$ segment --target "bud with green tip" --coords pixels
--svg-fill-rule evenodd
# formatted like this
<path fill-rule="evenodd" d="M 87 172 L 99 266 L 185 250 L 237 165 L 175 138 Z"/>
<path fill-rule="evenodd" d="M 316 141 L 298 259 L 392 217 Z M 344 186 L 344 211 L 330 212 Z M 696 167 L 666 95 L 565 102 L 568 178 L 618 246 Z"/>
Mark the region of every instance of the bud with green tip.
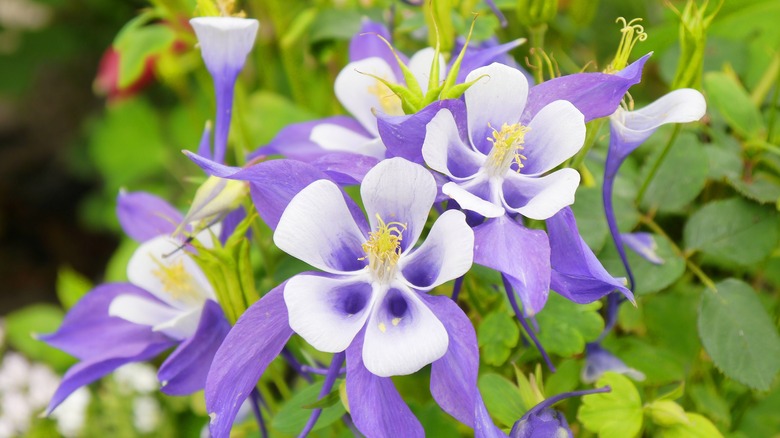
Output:
<path fill-rule="evenodd" d="M 671 89 L 688 88 L 701 89 L 704 55 L 707 37 L 706 32 L 723 3 L 722 1 L 709 15 L 705 15 L 709 2 L 705 0 L 700 7 L 694 0 L 689 0 L 681 13 L 675 9 L 680 21 L 679 33 L 680 53 L 678 64 L 672 84 Z"/>

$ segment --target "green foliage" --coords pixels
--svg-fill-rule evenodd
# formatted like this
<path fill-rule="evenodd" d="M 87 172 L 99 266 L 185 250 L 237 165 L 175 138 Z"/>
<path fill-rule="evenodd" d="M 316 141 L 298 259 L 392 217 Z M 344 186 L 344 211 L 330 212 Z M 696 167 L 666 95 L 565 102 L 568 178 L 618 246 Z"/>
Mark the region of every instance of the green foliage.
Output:
<path fill-rule="evenodd" d="M 304 387 L 295 393 L 282 407 L 274 416 L 271 425 L 272 429 L 282 434 L 289 435 L 296 435 L 302 430 L 308 419 L 312 411 L 306 407 L 314 404 L 322 387 L 322 382 L 318 382 Z M 342 403 L 335 403 L 323 409 L 319 419 L 313 430 L 315 431 L 324 428 L 336 421 L 346 412 Z"/>
<path fill-rule="evenodd" d="M 684 236 L 686 247 L 690 250 L 700 250 L 706 254 L 725 259 L 740 265 L 751 265 L 766 258 L 778 243 L 778 216 L 777 212 L 737 198 L 711 202 L 693 214 L 685 225 Z"/>
<path fill-rule="evenodd" d="M 609 372 L 602 377 L 596 383 L 597 387 L 610 386 L 611 392 L 590 395 L 583 398 L 582 404 L 576 416 L 586 429 L 596 433 L 603 438 L 629 438 L 637 436 L 643 425 L 643 410 L 639 393 L 633 383 L 627 378 L 621 375 Z"/>
<path fill-rule="evenodd" d="M 489 364 L 497 366 L 503 365 L 509 357 L 513 349 L 517 344 L 520 334 L 516 321 L 504 311 L 499 310 L 487 315 L 477 329 L 478 344 L 482 349 L 482 360 Z"/>
<path fill-rule="evenodd" d="M 569 357 L 584 351 L 585 343 L 595 340 L 604 328 L 604 322 L 597 312 L 601 306 L 600 302 L 583 305 L 576 304 L 556 294 L 551 293 L 543 311 L 536 316 L 540 328 L 538 337 L 548 352 L 564 357 Z"/>
<path fill-rule="evenodd" d="M 735 279 L 729 279 L 717 284 L 717 293 L 705 293 L 702 297 L 698 326 L 703 345 L 717 367 L 728 376 L 751 387 L 761 390 L 768 390 L 780 367 L 780 339 L 775 326 L 766 313 L 753 289 L 747 284 Z"/>
<path fill-rule="evenodd" d="M 664 260 L 663 264 L 659 265 L 651 263 L 630 249 L 625 249 L 637 283 L 634 292 L 638 295 L 644 295 L 658 292 L 670 286 L 685 273 L 685 262 L 681 256 L 675 252 L 668 240 L 658 235 L 652 235 L 657 247 L 656 252 L 660 258 Z M 623 267 L 613 243 L 609 242 L 599 256 L 606 269 L 615 276 L 623 274 Z"/>
<path fill-rule="evenodd" d="M 704 86 L 712 106 L 718 110 L 730 126 L 743 138 L 750 139 L 758 137 L 765 128 L 762 117 L 758 109 L 753 105 L 747 92 L 733 77 L 721 72 L 710 72 L 705 75 Z"/>
<path fill-rule="evenodd" d="M 64 267 L 59 270 L 57 280 L 57 295 L 60 302 L 66 310 L 74 306 L 92 287 L 91 281 L 71 268 Z"/>
<path fill-rule="evenodd" d="M 524 403 L 519 390 L 515 384 L 504 377 L 494 373 L 484 373 L 479 377 L 478 386 L 488 410 L 497 421 L 506 427 L 510 427 L 530 408 Z"/>

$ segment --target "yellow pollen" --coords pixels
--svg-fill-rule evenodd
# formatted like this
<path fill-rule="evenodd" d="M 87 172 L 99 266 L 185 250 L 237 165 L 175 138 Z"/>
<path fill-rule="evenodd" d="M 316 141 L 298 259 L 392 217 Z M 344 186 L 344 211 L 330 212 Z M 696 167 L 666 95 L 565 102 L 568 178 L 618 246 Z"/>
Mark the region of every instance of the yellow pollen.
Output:
<path fill-rule="evenodd" d="M 179 299 L 187 297 L 195 297 L 198 295 L 194 285 L 193 280 L 189 273 L 187 272 L 181 259 L 168 266 L 165 265 L 157 259 L 153 259 L 159 268 L 151 272 L 161 281 L 164 290 L 168 293 L 175 299 Z"/>
<path fill-rule="evenodd" d="M 391 320 L 393 326 L 397 326 L 400 323 L 401 319 L 402 318 L 393 318 L 392 321 Z"/>
<path fill-rule="evenodd" d="M 368 88 L 368 92 L 378 98 L 382 110 L 385 114 L 392 115 L 403 115 L 401 99 L 391 90 L 379 80 L 375 80 L 373 85 Z"/>
<path fill-rule="evenodd" d="M 511 124 L 504 123 L 499 131 L 489 125 L 488 126 L 493 129 L 492 136 L 486 139 L 494 145 L 488 157 L 488 162 L 492 168 L 503 171 L 512 163 L 506 159 L 511 155 L 512 159 L 518 166 L 517 173 L 524 167 L 522 161 L 528 158 L 520 153 L 524 148 L 524 137 L 530 129 L 530 128 L 519 123 Z"/>
<path fill-rule="evenodd" d="M 386 325 L 383 323 L 379 323 L 378 326 L 379 330 L 383 333 L 387 332 L 386 331 Z"/>
<path fill-rule="evenodd" d="M 405 224 L 398 222 L 393 222 L 385 223 L 377 213 L 376 217 L 379 224 L 378 230 L 369 233 L 369 239 L 361 245 L 366 254 L 361 260 L 368 258 L 370 269 L 381 279 L 391 272 L 395 266 L 401 254 L 401 247 L 402 233 L 406 228 Z"/>

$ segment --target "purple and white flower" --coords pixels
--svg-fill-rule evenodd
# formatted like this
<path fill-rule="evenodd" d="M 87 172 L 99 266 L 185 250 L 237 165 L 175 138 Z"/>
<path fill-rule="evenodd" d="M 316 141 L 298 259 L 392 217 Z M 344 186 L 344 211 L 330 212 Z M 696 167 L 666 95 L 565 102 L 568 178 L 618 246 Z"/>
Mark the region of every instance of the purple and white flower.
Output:
<path fill-rule="evenodd" d="M 602 194 L 606 216 L 610 232 L 628 276 L 630 288 L 634 288 L 634 280 L 623 245 L 623 240 L 618 228 L 612 204 L 612 195 L 615 178 L 620 167 L 627 157 L 643 143 L 662 125 L 670 123 L 685 123 L 699 120 L 704 114 L 706 110 L 706 103 L 701 93 L 693 89 L 679 89 L 668 93 L 649 105 L 639 110 L 629 111 L 620 107 L 610 116 L 610 142 L 606 161 Z"/>
<path fill-rule="evenodd" d="M 121 193 L 118 202 L 119 221 L 129 236 L 142 242 L 128 264 L 128 282 L 103 284 L 92 290 L 71 309 L 57 332 L 40 337 L 44 341 L 77 357 L 80 361 L 67 372 L 49 405 L 48 413 L 75 390 L 104 376 L 127 363 L 149 360 L 172 347 L 177 346 L 164 362 L 157 373 L 164 393 L 175 395 L 188 394 L 202 389 L 213 356 L 230 327 L 214 297 L 214 291 L 203 273 L 183 247 L 183 240 L 169 236 L 183 219 L 176 210 L 160 198 L 144 193 Z M 200 234 L 199 239 L 211 239 Z"/>
<path fill-rule="evenodd" d="M 346 381 L 351 415 L 358 429 L 373 436 L 424 436 L 423 428 L 396 391 L 390 376 L 412 373 L 431 363 L 431 392 L 441 407 L 464 424 L 486 431 L 484 406 L 476 388 L 478 350 L 475 331 L 467 316 L 448 297 L 427 295 L 432 288 L 463 275 L 472 265 L 474 236 L 461 211 L 447 211 L 433 225 L 425 242 L 415 248 L 436 196 L 436 184 L 428 170 L 398 157 L 381 162 L 365 175 L 360 191 L 368 216 L 368 220 L 334 182 L 319 179 L 307 185 L 288 204 L 275 226 L 274 241 L 281 249 L 323 271 L 299 274 L 268 293 L 240 318 L 217 353 L 206 386 L 207 406 L 212 417 L 211 430 L 214 437 L 226 436 L 237 410 L 273 358 L 278 354 L 294 330 L 318 350 L 336 353 L 339 361 L 346 355 Z"/>

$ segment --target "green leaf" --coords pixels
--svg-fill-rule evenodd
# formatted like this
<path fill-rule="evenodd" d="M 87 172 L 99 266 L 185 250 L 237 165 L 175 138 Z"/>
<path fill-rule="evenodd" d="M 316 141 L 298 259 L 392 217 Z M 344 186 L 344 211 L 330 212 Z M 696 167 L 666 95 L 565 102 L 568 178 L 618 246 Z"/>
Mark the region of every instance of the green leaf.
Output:
<path fill-rule="evenodd" d="M 515 320 L 503 311 L 497 311 L 487 315 L 480 324 L 477 333 L 479 346 L 482 347 L 482 360 L 486 363 L 497 366 L 504 364 L 509 357 L 513 348 L 516 346 L 519 339 L 519 329 Z"/>
<path fill-rule="evenodd" d="M 696 198 L 705 185 L 708 173 L 708 157 L 700 142 L 693 133 L 683 131 L 668 153 L 648 187 L 642 202 L 643 208 L 648 209 L 656 208 L 661 211 L 669 212 L 680 211 Z M 655 157 L 647 160 L 643 170 L 646 175 L 662 150 L 657 148 Z"/>
<path fill-rule="evenodd" d="M 726 181 L 743 196 L 750 199 L 763 204 L 776 204 L 780 198 L 780 181 L 778 177 L 767 172 L 758 171 L 754 173 L 749 181 L 744 181 L 737 176 L 727 176 Z"/>
<path fill-rule="evenodd" d="M 657 265 L 648 261 L 630 249 L 626 249 L 628 260 L 636 279 L 635 294 L 640 295 L 650 294 L 663 290 L 672 284 L 685 273 L 685 262 L 673 249 L 670 243 L 663 237 L 656 235 L 652 235 L 657 246 L 656 253 L 664 260 L 663 264 Z M 598 256 L 607 271 L 616 276 L 623 275 L 624 269 L 614 245 L 609 243 Z"/>
<path fill-rule="evenodd" d="M 685 365 L 678 356 L 672 353 L 664 346 L 649 344 L 645 338 L 633 337 L 624 337 L 616 339 L 607 338 L 604 343 L 604 347 L 610 350 L 630 367 L 642 372 L 646 378 L 644 384 L 659 385 L 677 382 L 685 379 Z"/>
<path fill-rule="evenodd" d="M 693 401 L 697 411 L 709 417 L 724 426 L 725 430 L 729 430 L 731 425 L 731 414 L 729 404 L 725 401 L 723 397 L 715 387 L 698 384 L 691 386 L 689 394 Z"/>
<path fill-rule="evenodd" d="M 478 379 L 478 386 L 484 400 L 487 409 L 496 420 L 507 427 L 511 427 L 528 409 L 524 404 L 518 388 L 512 382 L 500 375 L 493 373 L 485 373 Z"/>
<path fill-rule="evenodd" d="M 703 84 L 710 104 L 717 109 L 729 125 L 733 129 L 742 137 L 746 139 L 758 138 L 764 130 L 763 120 L 759 111 L 752 103 L 748 93 L 743 86 L 726 73 L 720 72 L 710 72 L 705 75 Z"/>
<path fill-rule="evenodd" d="M 738 198 L 731 199 L 712 202 L 706 205 L 691 216 L 684 229 L 684 239 L 686 248 L 693 250 L 700 250 L 704 253 L 743 265 L 752 265 L 766 258 L 778 243 L 778 213 L 772 209 L 760 206 Z"/>
<path fill-rule="evenodd" d="M 311 24 L 310 32 L 309 34 L 312 42 L 334 39 L 349 40 L 360 30 L 362 15 L 358 10 L 341 9 L 322 9 Z"/>
<path fill-rule="evenodd" d="M 597 302 L 582 305 L 570 301 L 556 294 L 550 294 L 548 301 L 543 311 L 536 316 L 540 329 L 538 335 L 540 341 L 547 351 L 565 357 L 569 357 L 584 351 L 585 343 L 595 340 L 600 334 L 604 327 L 604 321 L 598 313 L 601 303 Z"/>
<path fill-rule="evenodd" d="M 316 401 L 313 403 L 301 406 L 305 409 L 309 409 L 326 408 L 332 406 L 340 402 L 340 395 L 338 390 L 334 390 L 327 395 L 321 399 Z"/>
<path fill-rule="evenodd" d="M 45 334 L 55 332 L 60 325 L 64 317 L 63 311 L 58 307 L 48 304 L 34 304 L 8 314 L 5 319 L 7 341 L 11 347 L 21 352 L 30 359 L 44 362 L 50 365 L 58 371 L 63 371 L 75 362 L 71 356 L 34 338 L 35 334 Z"/>
<path fill-rule="evenodd" d="M 777 414 L 780 410 L 780 388 L 775 387 L 775 390 L 768 394 L 767 396 L 748 408 L 741 420 L 737 430 L 744 432 L 746 437 L 775 437 L 778 430 L 780 430 L 780 418 Z"/>
<path fill-rule="evenodd" d="M 662 429 L 658 436 L 662 438 L 723 438 L 722 434 L 712 423 L 709 419 L 701 415 L 693 413 L 686 413 L 687 422 L 675 424 L 674 426 Z"/>
<path fill-rule="evenodd" d="M 582 398 L 582 404 L 576 416 L 586 429 L 599 434 L 603 438 L 630 438 L 636 436 L 642 427 L 643 421 L 643 411 L 640 396 L 634 384 L 627 378 L 619 374 L 608 372 L 596 382 L 596 387 L 610 386 L 612 392 L 589 395 Z"/>
<path fill-rule="evenodd" d="M 56 288 L 58 298 L 65 309 L 69 309 L 79 301 L 92 287 L 92 282 L 87 278 L 76 271 L 69 267 L 62 267 L 58 272 Z"/>
<path fill-rule="evenodd" d="M 125 30 L 120 34 L 113 45 L 119 54 L 119 64 L 118 85 L 120 89 L 128 87 L 141 77 L 148 63 L 152 62 L 153 57 L 169 49 L 175 39 L 175 33 L 168 24 L 153 24 L 140 27 L 136 26 Z"/>
<path fill-rule="evenodd" d="M 768 390 L 780 368 L 780 339 L 775 326 L 752 288 L 741 280 L 729 279 L 717 284 L 718 293 L 707 292 L 703 294 L 698 321 L 699 334 L 706 350 L 717 367 L 729 377 L 753 388 L 761 390 Z"/>
<path fill-rule="evenodd" d="M 317 401 L 318 395 L 322 387 L 322 382 L 317 382 L 306 387 L 296 392 L 294 396 L 286 402 L 274 417 L 271 423 L 271 427 L 277 431 L 286 434 L 298 434 L 304 427 L 312 411 L 305 407 L 312 405 Z M 331 424 L 336 421 L 346 412 L 342 403 L 336 403 L 323 409 L 319 419 L 313 429 L 315 431 L 323 428 Z"/>
<path fill-rule="evenodd" d="M 661 426 L 669 427 L 688 422 L 685 411 L 680 405 L 673 401 L 667 400 L 657 400 L 645 406 L 646 412 L 654 423 Z"/>
<path fill-rule="evenodd" d="M 589 247 L 595 252 L 597 252 L 604 247 L 609 231 L 604 216 L 601 187 L 581 187 L 576 191 L 576 200 L 572 207 L 576 220 L 578 231 Z"/>

